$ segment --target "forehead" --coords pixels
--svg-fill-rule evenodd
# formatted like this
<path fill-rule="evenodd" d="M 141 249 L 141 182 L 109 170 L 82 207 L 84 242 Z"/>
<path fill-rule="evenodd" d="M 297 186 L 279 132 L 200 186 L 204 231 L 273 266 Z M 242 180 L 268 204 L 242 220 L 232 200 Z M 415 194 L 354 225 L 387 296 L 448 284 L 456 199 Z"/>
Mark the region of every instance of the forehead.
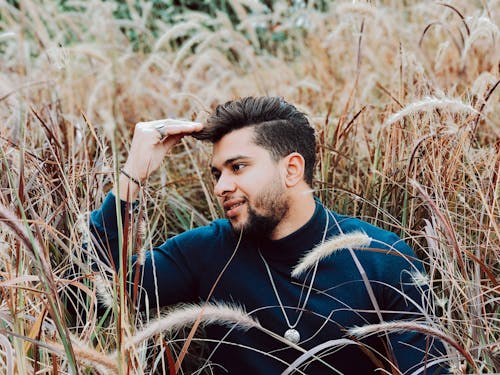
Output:
<path fill-rule="evenodd" d="M 220 167 L 228 160 L 238 157 L 258 158 L 262 157 L 269 156 L 269 152 L 261 146 L 257 146 L 254 142 L 254 131 L 252 127 L 246 127 L 231 132 L 227 134 L 214 144 L 213 149 L 212 162 L 211 164 L 216 167 Z"/>

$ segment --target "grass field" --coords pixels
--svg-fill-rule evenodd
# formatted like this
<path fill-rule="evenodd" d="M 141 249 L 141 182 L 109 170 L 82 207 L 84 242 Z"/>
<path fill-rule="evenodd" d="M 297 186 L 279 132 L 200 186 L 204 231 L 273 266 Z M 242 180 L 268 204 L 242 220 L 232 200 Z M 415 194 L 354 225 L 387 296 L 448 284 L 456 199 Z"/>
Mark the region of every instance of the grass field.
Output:
<path fill-rule="evenodd" d="M 202 121 L 217 103 L 247 95 L 281 95 L 306 113 L 317 130 L 319 158 L 315 174 L 315 192 L 328 207 L 394 231 L 409 242 L 426 264 L 429 276 L 420 282 L 432 285 L 437 315 L 436 329 L 452 341 L 446 345 L 454 373 L 500 373 L 500 99 L 500 0 L 419 1 L 415 0 L 332 1 L 328 9 L 313 2 L 276 1 L 272 9 L 255 0 L 224 1 L 225 9 L 212 15 L 187 9 L 166 19 L 155 19 L 151 2 L 128 2 L 128 17 L 117 18 L 115 2 L 68 2 L 25 0 L 0 2 L 0 373 L 147 373 L 152 365 L 166 366 L 165 352 L 177 357 L 184 342 L 180 337 L 154 334 L 154 339 L 140 340 L 141 331 L 156 315 L 141 319 L 117 292 L 117 283 L 105 283 L 101 274 L 92 272 L 81 245 L 88 240 L 87 214 L 102 201 L 126 155 L 135 123 L 168 117 Z M 207 162 L 211 151 L 207 145 L 189 138 L 184 140 L 150 180 L 140 199 L 145 218 L 131 236 L 146 248 L 187 229 L 207 223 L 222 214 L 213 193 Z M 102 317 L 97 311 L 97 298 L 106 299 L 113 305 Z M 187 356 L 178 373 L 192 373 L 197 362 Z M 77 312 L 68 317 L 66 307 L 78 299 Z M 145 351 L 146 344 L 157 349 Z"/>

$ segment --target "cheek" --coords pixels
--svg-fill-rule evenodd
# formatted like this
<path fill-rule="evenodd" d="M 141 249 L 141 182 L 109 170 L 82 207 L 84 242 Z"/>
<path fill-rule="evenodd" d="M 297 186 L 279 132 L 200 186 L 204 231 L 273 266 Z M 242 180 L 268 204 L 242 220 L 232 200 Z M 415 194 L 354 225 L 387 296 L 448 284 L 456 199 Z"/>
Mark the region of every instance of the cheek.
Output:
<path fill-rule="evenodd" d="M 279 174 L 275 170 L 267 171 L 258 168 L 254 168 L 251 173 L 246 173 L 240 176 L 237 183 L 240 190 L 250 201 L 260 201 L 265 200 L 270 196 L 274 196 L 276 191 L 282 191 L 282 181 Z"/>
<path fill-rule="evenodd" d="M 262 191 L 262 176 L 248 174 L 238 179 L 237 185 L 241 192 L 249 198 L 258 194 L 261 189 Z"/>

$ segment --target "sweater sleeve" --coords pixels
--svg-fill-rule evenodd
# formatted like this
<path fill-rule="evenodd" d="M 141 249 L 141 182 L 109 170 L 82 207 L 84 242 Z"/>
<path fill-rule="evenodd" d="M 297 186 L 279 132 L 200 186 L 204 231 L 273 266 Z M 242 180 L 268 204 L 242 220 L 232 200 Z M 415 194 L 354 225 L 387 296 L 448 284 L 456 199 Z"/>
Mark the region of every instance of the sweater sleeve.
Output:
<path fill-rule="evenodd" d="M 131 261 L 127 263 L 129 270 L 127 276 L 129 288 L 129 295 L 134 291 L 133 285 L 136 279 L 140 287 L 138 291 L 140 309 L 170 305 L 180 302 L 194 302 L 197 294 L 197 287 L 194 276 L 196 265 L 189 261 L 187 253 L 193 253 L 191 237 L 188 230 L 183 236 L 182 242 L 174 238 L 169 240 L 160 246 L 146 251 L 143 262 L 138 263 L 137 256 L 133 256 Z M 89 222 L 92 240 L 100 260 L 119 270 L 119 230 L 117 215 L 116 198 L 114 194 L 108 193 L 101 207 L 91 213 Z M 126 202 L 120 201 L 120 211 L 123 223 L 132 218 L 133 205 Z"/>
<path fill-rule="evenodd" d="M 425 315 L 430 313 L 427 309 L 429 293 L 428 286 L 425 282 L 426 276 L 423 266 L 409 246 L 393 233 L 386 232 L 388 237 L 386 241 L 395 254 L 386 256 L 384 268 L 393 272 L 384 272 L 384 276 L 381 277 L 383 294 L 381 298 L 383 304 L 382 308 L 385 312 L 383 317 L 385 322 L 391 322 L 400 321 L 416 323 L 425 323 Z M 445 350 L 442 343 L 435 337 L 426 335 L 421 332 L 407 330 L 397 333 L 391 333 L 389 336 L 396 363 L 403 374 L 410 373 L 425 366 L 426 370 L 422 373 L 431 374 L 442 374 L 447 373 L 444 367 L 437 365 L 429 365 L 434 361 L 445 356 Z"/>
<path fill-rule="evenodd" d="M 117 216 L 116 202 L 116 198 L 114 194 L 110 192 L 105 198 L 100 208 L 94 211 L 90 214 L 89 227 L 91 235 L 91 239 L 96 248 L 99 258 L 104 261 L 110 266 L 119 264 L 119 232 Z M 124 221 L 128 212 L 130 220 L 134 205 L 126 202 L 120 201 L 120 216 Z"/>

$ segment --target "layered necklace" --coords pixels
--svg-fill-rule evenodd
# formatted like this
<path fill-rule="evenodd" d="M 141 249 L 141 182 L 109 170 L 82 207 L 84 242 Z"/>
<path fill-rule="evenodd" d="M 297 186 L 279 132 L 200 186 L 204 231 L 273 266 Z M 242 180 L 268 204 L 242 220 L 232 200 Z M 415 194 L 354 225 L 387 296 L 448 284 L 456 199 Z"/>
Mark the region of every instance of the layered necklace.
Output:
<path fill-rule="evenodd" d="M 273 289 L 275 295 L 285 320 L 288 327 L 284 334 L 284 338 L 290 341 L 296 345 L 300 341 L 301 337 L 297 327 L 299 323 L 308 301 L 314 282 L 318 265 L 318 262 L 315 264 L 312 275 L 311 279 L 302 307 L 300 307 L 300 303 L 301 297 L 299 298 L 299 302 L 297 308 L 300 312 L 294 324 L 291 324 L 280 297 L 275 284 L 269 265 L 262 254 L 259 247 L 258 252 L 264 264 Z M 329 222 L 329 216 L 325 208 L 326 219 L 324 231 L 322 240 L 320 244 L 323 244 L 325 240 Z"/>

